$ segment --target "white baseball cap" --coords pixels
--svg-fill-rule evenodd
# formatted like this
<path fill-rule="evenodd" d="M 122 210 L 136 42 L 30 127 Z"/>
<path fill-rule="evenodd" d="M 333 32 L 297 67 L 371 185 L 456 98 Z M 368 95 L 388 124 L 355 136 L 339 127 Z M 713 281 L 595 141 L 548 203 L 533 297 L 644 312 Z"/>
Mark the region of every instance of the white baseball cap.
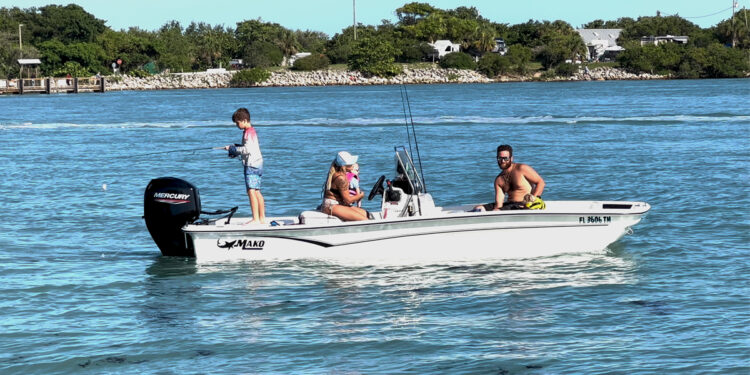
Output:
<path fill-rule="evenodd" d="M 357 163 L 358 157 L 357 155 L 352 155 L 348 152 L 346 151 L 342 151 L 337 154 L 336 160 L 336 164 L 339 166 L 343 166 L 352 165 L 356 163 Z"/>

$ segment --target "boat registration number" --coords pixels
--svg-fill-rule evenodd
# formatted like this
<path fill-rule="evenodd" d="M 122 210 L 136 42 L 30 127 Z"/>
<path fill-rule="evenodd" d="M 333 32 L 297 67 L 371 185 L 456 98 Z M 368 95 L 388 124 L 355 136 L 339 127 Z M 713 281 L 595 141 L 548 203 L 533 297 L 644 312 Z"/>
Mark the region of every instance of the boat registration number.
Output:
<path fill-rule="evenodd" d="M 611 223 L 611 216 L 580 216 L 579 219 L 579 223 L 582 224 L 602 224 Z"/>

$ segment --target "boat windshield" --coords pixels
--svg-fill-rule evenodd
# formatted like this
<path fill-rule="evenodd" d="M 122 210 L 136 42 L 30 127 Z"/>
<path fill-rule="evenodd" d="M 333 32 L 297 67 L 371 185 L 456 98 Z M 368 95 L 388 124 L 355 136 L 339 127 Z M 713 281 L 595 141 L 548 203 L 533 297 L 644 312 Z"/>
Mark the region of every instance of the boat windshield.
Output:
<path fill-rule="evenodd" d="M 426 193 L 426 190 L 422 181 L 418 170 L 415 166 L 408 152 L 404 146 L 394 147 L 397 159 L 397 171 L 399 174 L 399 178 L 405 179 L 409 184 L 413 193 L 413 194 Z"/>

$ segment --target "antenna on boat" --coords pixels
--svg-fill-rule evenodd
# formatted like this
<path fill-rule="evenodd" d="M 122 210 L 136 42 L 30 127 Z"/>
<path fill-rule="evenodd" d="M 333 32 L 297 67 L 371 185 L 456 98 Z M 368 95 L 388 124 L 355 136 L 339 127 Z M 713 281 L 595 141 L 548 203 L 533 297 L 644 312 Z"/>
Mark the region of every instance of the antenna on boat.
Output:
<path fill-rule="evenodd" d="M 408 93 L 404 84 L 403 83 L 401 87 L 402 101 L 402 107 L 404 107 L 404 114 L 407 130 L 407 137 L 409 141 L 409 148 L 410 154 L 412 154 L 411 143 L 411 137 L 413 137 L 416 150 L 416 153 L 419 166 L 419 171 L 421 176 L 423 187 L 426 192 L 426 187 L 421 160 L 421 156 L 419 150 L 418 143 L 409 100 Z M 407 121 L 406 113 L 407 107 L 409 116 Z M 411 124 L 411 133 L 410 135 L 409 128 Z"/>

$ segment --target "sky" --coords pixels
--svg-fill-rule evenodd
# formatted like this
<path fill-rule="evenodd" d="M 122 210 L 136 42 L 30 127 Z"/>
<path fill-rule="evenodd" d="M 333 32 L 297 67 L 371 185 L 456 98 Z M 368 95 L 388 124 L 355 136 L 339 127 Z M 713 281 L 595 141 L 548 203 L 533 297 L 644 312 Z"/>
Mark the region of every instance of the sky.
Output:
<path fill-rule="evenodd" d="M 289 29 L 321 31 L 332 36 L 353 23 L 353 3 L 356 2 L 356 18 L 358 23 L 377 26 L 384 19 L 396 22 L 395 10 L 411 0 L 213 0 L 209 1 L 183 0 L 88 0 L 71 1 L 0 0 L 0 7 L 12 7 L 29 8 L 53 4 L 64 5 L 72 3 L 77 4 L 96 17 L 106 21 L 107 26 L 115 30 L 125 29 L 135 26 L 145 30 L 155 30 L 171 20 L 178 20 L 184 27 L 193 22 L 203 22 L 216 26 L 235 27 L 237 22 L 260 18 L 264 21 L 277 23 Z M 626 0 L 622 1 L 582 0 L 478 0 L 471 1 L 438 0 L 420 0 L 440 9 L 453 9 L 460 6 L 475 6 L 482 16 L 494 22 L 512 24 L 524 23 L 529 20 L 564 20 L 576 28 L 596 19 L 613 20 L 622 17 L 654 16 L 658 10 L 663 15 L 678 14 L 705 29 L 731 17 L 732 0 Z M 750 0 L 733 0 L 738 2 L 738 8 L 750 8 Z"/>

